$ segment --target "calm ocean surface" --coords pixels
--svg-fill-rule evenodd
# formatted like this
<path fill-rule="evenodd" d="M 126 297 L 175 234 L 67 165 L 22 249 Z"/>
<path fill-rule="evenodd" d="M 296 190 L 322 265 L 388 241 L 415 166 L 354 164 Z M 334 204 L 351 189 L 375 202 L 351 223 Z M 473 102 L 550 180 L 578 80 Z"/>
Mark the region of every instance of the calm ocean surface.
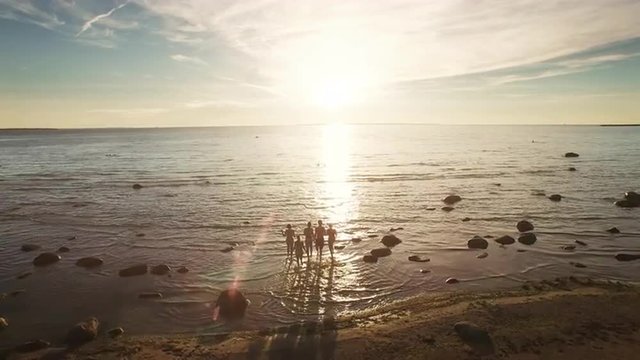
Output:
<path fill-rule="evenodd" d="M 212 320 L 212 304 L 220 291 L 236 282 L 251 302 L 246 319 L 235 327 L 248 329 L 282 325 L 382 305 L 395 299 L 429 292 L 511 287 L 528 280 L 580 274 L 634 282 L 640 281 L 640 261 L 622 263 L 613 259 L 616 252 L 640 253 L 640 209 L 620 209 L 611 204 L 628 190 L 640 191 L 640 127 L 542 126 L 332 126 L 0 132 L 0 292 L 25 291 L 0 301 L 0 314 L 11 322 L 0 338 L 0 344 L 11 344 L 29 338 L 61 339 L 72 324 L 89 316 L 97 316 L 106 328 L 122 325 L 129 334 L 210 333 L 229 330 L 229 326 Z M 306 222 L 320 219 L 336 225 L 340 249 L 333 265 L 327 255 L 299 268 L 286 259 L 281 229 L 290 222 L 301 231 Z M 528 218 L 536 227 L 537 241 L 532 247 L 519 244 L 501 247 L 489 238 L 488 258 L 476 259 L 479 251 L 467 249 L 466 243 L 473 235 L 517 236 L 516 221 Z M 190 273 L 119 278 L 117 270 L 139 263 L 189 267 Z M 376 264 L 364 264 L 361 256 L 380 246 L 379 239 L 393 227 L 405 228 L 394 233 L 404 241 Z M 58 264 L 36 269 L 30 262 L 39 252 L 54 251 L 63 245 L 70 248 Z M 76 259 L 86 256 L 101 256 L 105 265 L 92 271 L 74 266 Z M 463 198 L 450 213 L 440 210 L 444 196 L 456 193 Z M 138 300 L 139 292 L 163 292 L 162 300 Z M 41 245 L 43 250 L 23 253 L 19 247 L 27 243 Z M 430 257 L 429 263 L 408 262 L 409 254 Z M 553 202 L 536 192 L 564 195 L 562 202 Z M 589 244 L 570 251 L 560 249 L 576 240 Z M 448 276 L 462 280 L 458 285 L 444 284 Z M 615 235 L 604 230 L 616 225 L 623 233 Z M 563 158 L 569 150 L 580 154 L 580 158 Z M 238 242 L 234 250 L 225 254 L 219 250 Z M 574 268 L 569 262 L 585 263 L 586 268 Z M 26 272 L 34 273 L 23 280 L 15 277 Z M 143 190 L 132 190 L 133 183 L 143 184 Z M 364 240 L 353 244 L 353 236 Z"/>

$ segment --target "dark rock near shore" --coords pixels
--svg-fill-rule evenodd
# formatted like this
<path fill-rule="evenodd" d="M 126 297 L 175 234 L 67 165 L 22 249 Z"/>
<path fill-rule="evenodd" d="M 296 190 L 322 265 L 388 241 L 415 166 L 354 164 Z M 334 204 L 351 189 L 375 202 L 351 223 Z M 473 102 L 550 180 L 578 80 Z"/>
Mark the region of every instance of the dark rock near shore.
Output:
<path fill-rule="evenodd" d="M 571 265 L 577 268 L 586 268 L 586 265 L 583 264 L 578 262 L 570 262 L 570 266 Z"/>
<path fill-rule="evenodd" d="M 139 237 L 144 237 L 147 235 L 144 233 L 138 233 L 134 236 Z"/>
<path fill-rule="evenodd" d="M 467 222 L 471 220 L 471 218 L 467 217 L 466 217 L 462 219 L 462 222 Z"/>
<path fill-rule="evenodd" d="M 575 240 L 575 243 L 582 246 L 587 246 L 587 243 L 584 242 L 580 240 Z"/>
<path fill-rule="evenodd" d="M 568 171 L 573 172 L 578 170 L 574 167 L 570 167 L 569 166 Z"/>
<path fill-rule="evenodd" d="M 515 239 L 513 237 L 506 235 L 504 236 L 502 236 L 494 240 L 498 243 L 502 245 L 510 245 L 515 243 Z"/>
<path fill-rule="evenodd" d="M 65 253 L 70 251 L 69 247 L 63 246 L 61 247 L 56 251 L 60 253 Z"/>
<path fill-rule="evenodd" d="M 71 236 L 67 237 L 68 242 L 69 241 L 72 241 L 77 239 L 77 236 L 73 235 L 75 236 Z"/>
<path fill-rule="evenodd" d="M 392 253 L 390 249 L 385 247 L 386 248 L 380 248 L 371 250 L 370 253 L 373 257 L 374 256 L 378 258 L 381 257 L 385 257 L 391 255 L 391 253 Z"/>
<path fill-rule="evenodd" d="M 445 281 L 446 284 L 454 284 L 459 283 L 459 280 L 455 278 L 447 278 Z"/>
<path fill-rule="evenodd" d="M 430 270 L 426 269 L 420 269 L 420 273 L 424 274 L 432 272 Z"/>
<path fill-rule="evenodd" d="M 443 202 L 448 205 L 452 205 L 462 200 L 462 199 L 460 196 L 456 195 L 449 195 L 443 199 Z"/>
<path fill-rule="evenodd" d="M 425 210 L 429 211 L 433 211 L 437 209 L 434 207 L 426 207 Z"/>
<path fill-rule="evenodd" d="M 405 229 L 403 227 L 393 228 L 394 227 L 390 228 L 390 232 L 398 231 L 403 230 Z"/>
<path fill-rule="evenodd" d="M 615 256 L 616 260 L 621 261 L 631 261 L 640 259 L 640 255 L 632 254 L 627 254 L 621 253 L 623 254 L 618 254 Z"/>
<path fill-rule="evenodd" d="M 444 206 L 446 207 L 443 207 L 440 209 L 446 212 L 449 212 L 454 210 L 454 208 L 450 206 Z"/>
<path fill-rule="evenodd" d="M 39 245 L 29 244 L 25 244 L 21 246 L 21 250 L 25 252 L 29 252 L 33 251 L 38 250 L 41 248 Z"/>
<path fill-rule="evenodd" d="M 26 273 L 21 274 L 16 277 L 18 280 L 26 278 L 32 275 L 34 273 L 30 272 L 26 272 Z"/>
<path fill-rule="evenodd" d="M 454 329 L 462 341 L 471 347 L 480 355 L 489 355 L 495 353 L 495 348 L 492 340 L 488 332 L 477 325 L 466 321 L 462 321 L 454 324 Z"/>
<path fill-rule="evenodd" d="M 412 255 L 408 257 L 408 260 L 414 262 L 428 262 L 431 260 L 428 258 L 423 258 L 417 255 Z"/>
<path fill-rule="evenodd" d="M 362 240 L 361 238 L 355 237 L 351 239 L 352 242 L 357 243 L 361 242 Z"/>
<path fill-rule="evenodd" d="M 530 245 L 534 244 L 537 240 L 537 238 L 535 234 L 533 233 L 526 233 L 519 236 L 518 241 L 519 242 L 525 245 Z"/>
<path fill-rule="evenodd" d="M 178 268 L 176 272 L 180 273 L 181 274 L 188 273 L 189 271 L 190 270 L 186 267 L 182 266 L 183 267 Z"/>
<path fill-rule="evenodd" d="M 640 206 L 640 194 L 637 193 L 633 191 L 630 191 L 625 193 L 625 199 L 633 203 L 637 204 L 637 206 Z"/>
<path fill-rule="evenodd" d="M 219 314 L 222 319 L 229 320 L 238 319 L 244 317 L 247 308 L 249 304 L 249 302 L 239 290 L 235 289 L 227 289 L 222 292 L 215 303 L 219 310 Z"/>
<path fill-rule="evenodd" d="M 341 250 L 345 248 L 345 246 L 343 245 L 335 245 L 334 248 L 336 250 Z"/>
<path fill-rule="evenodd" d="M 576 246 L 574 245 L 565 245 L 561 247 L 563 248 L 562 249 L 566 251 L 571 251 L 575 250 Z"/>
<path fill-rule="evenodd" d="M 78 346 L 88 342 L 94 340 L 97 336 L 99 325 L 99 321 L 94 317 L 90 318 L 77 324 L 72 328 L 68 331 L 65 343 L 71 346 Z"/>
<path fill-rule="evenodd" d="M 137 184 L 135 184 L 131 187 L 136 190 L 142 189 L 143 187 L 142 185 L 135 183 Z"/>
<path fill-rule="evenodd" d="M 48 253 L 43 253 L 37 256 L 33 261 L 33 265 L 38 266 L 45 266 L 58 262 L 61 258 L 60 256 L 54 253 L 52 253 L 46 252 Z"/>
<path fill-rule="evenodd" d="M 23 353 L 33 352 L 41 350 L 48 348 L 51 344 L 49 342 L 39 339 L 36 340 L 28 341 L 22 344 L 15 347 L 14 349 L 16 352 Z"/>
<path fill-rule="evenodd" d="M 220 252 L 226 253 L 230 252 L 235 249 L 234 248 L 233 246 L 230 246 L 220 250 Z"/>
<path fill-rule="evenodd" d="M 172 270 L 171 269 L 168 265 L 164 264 L 160 264 L 152 267 L 151 268 L 150 272 L 155 275 L 164 275 L 170 272 Z"/>
<path fill-rule="evenodd" d="M 620 232 L 620 230 L 618 228 L 614 227 L 611 228 L 606 230 L 608 232 L 614 234 L 619 234 Z"/>
<path fill-rule="evenodd" d="M 375 238 L 379 236 L 380 235 L 374 234 L 370 234 L 366 236 L 369 238 Z"/>
<path fill-rule="evenodd" d="M 519 232 L 525 232 L 534 230 L 534 226 L 529 221 L 525 220 L 521 220 L 516 224 L 516 228 L 517 228 Z"/>
<path fill-rule="evenodd" d="M 124 329 L 121 327 L 117 327 L 107 331 L 107 335 L 108 333 L 109 337 L 114 338 L 118 337 L 124 334 Z"/>
<path fill-rule="evenodd" d="M 473 238 L 469 240 L 467 244 L 469 248 L 476 249 L 485 249 L 488 247 L 488 243 L 485 239 L 477 235 L 473 237 Z"/>
<path fill-rule="evenodd" d="M 562 200 L 562 196 L 558 194 L 552 194 L 554 195 L 550 195 L 549 198 L 551 201 L 558 202 Z"/>
<path fill-rule="evenodd" d="M 574 152 L 566 152 L 564 156 L 568 158 L 572 158 L 579 157 L 579 154 L 578 154 Z"/>
<path fill-rule="evenodd" d="M 76 261 L 76 266 L 87 268 L 92 268 L 100 266 L 103 264 L 103 260 L 99 258 L 95 257 L 85 257 Z"/>
<path fill-rule="evenodd" d="M 363 260 L 364 262 L 369 263 L 376 263 L 377 261 L 377 257 L 372 255 L 364 255 Z"/>
<path fill-rule="evenodd" d="M 148 271 L 148 265 L 144 264 L 138 264 L 140 265 L 136 265 L 120 270 L 119 272 L 119 276 L 123 277 L 127 277 L 143 275 L 147 273 Z"/>
<path fill-rule="evenodd" d="M 615 205 L 622 208 L 634 208 L 639 206 L 639 205 L 629 200 L 625 200 L 627 199 L 623 200 L 619 200 L 614 202 L 614 206 Z"/>
<path fill-rule="evenodd" d="M 145 293 L 141 293 L 137 296 L 141 299 L 162 299 L 163 297 L 161 293 L 157 292 L 147 292 Z"/>
<path fill-rule="evenodd" d="M 389 247 L 393 247 L 401 243 L 402 241 L 394 235 L 385 235 L 381 240 L 381 241 L 385 246 Z"/>
<path fill-rule="evenodd" d="M 481 252 L 483 253 L 477 255 L 476 258 L 481 259 L 488 257 L 488 253 L 484 252 Z"/>

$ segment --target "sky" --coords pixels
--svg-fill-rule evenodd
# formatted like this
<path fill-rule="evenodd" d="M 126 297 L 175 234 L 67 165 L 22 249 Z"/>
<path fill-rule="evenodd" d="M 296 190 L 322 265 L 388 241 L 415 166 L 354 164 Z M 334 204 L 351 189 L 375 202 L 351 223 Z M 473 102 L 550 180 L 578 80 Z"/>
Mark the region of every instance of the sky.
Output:
<path fill-rule="evenodd" d="M 64 128 L 258 125 L 323 123 L 548 124 L 640 123 L 640 0 L 278 0 L 0 0 L 0 127 L 47 127 Z"/>

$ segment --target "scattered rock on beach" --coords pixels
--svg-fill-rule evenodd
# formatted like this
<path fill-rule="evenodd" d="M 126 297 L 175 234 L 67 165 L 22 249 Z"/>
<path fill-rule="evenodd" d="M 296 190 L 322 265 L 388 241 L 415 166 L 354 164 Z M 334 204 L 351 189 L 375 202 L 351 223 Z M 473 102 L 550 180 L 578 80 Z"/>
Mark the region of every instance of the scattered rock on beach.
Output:
<path fill-rule="evenodd" d="M 623 254 L 618 254 L 614 257 L 619 261 L 631 261 L 640 259 L 640 255 L 631 254 L 627 254 L 621 253 Z"/>
<path fill-rule="evenodd" d="M 430 273 L 431 271 L 427 269 L 420 269 L 420 273 L 427 274 L 425 273 Z"/>
<path fill-rule="evenodd" d="M 578 262 L 570 262 L 570 266 L 571 265 L 577 268 L 586 268 L 586 265 L 583 264 Z"/>
<path fill-rule="evenodd" d="M 44 266 L 52 264 L 58 262 L 61 258 L 60 256 L 54 253 L 52 253 L 46 252 L 39 255 L 33 260 L 33 265 L 38 266 Z"/>
<path fill-rule="evenodd" d="M 449 212 L 454 210 L 454 208 L 450 206 L 444 206 L 446 207 L 443 207 L 440 209 L 446 212 Z"/>
<path fill-rule="evenodd" d="M 107 333 L 111 338 L 115 338 L 121 336 L 123 333 L 124 335 L 124 329 L 121 327 L 117 327 L 107 331 Z"/>
<path fill-rule="evenodd" d="M 177 272 L 181 274 L 188 273 L 189 271 L 188 267 L 182 266 L 181 267 L 177 269 Z"/>
<path fill-rule="evenodd" d="M 103 264 L 103 260 L 99 258 L 95 257 L 83 257 L 85 258 L 78 259 L 75 264 L 80 267 L 88 268 L 92 268 L 100 266 Z"/>
<path fill-rule="evenodd" d="M 34 352 L 37 351 L 42 350 L 49 347 L 50 343 L 46 341 L 39 339 L 36 340 L 28 341 L 17 346 L 13 349 L 17 352 L 22 353 Z"/>
<path fill-rule="evenodd" d="M 537 240 L 537 238 L 535 234 L 533 233 L 526 233 L 519 236 L 518 241 L 519 242 L 525 245 L 530 245 L 534 244 Z"/>
<path fill-rule="evenodd" d="M 220 250 L 220 252 L 226 253 L 230 252 L 235 249 L 234 248 L 233 246 L 229 246 L 225 248 Z"/>
<path fill-rule="evenodd" d="M 164 264 L 160 264 L 152 267 L 151 268 L 150 272 L 155 275 L 164 275 L 170 272 L 172 270 L 171 269 L 168 265 Z"/>
<path fill-rule="evenodd" d="M 380 248 L 371 250 L 370 253 L 373 256 L 378 258 L 381 257 L 385 257 L 391 255 L 391 253 L 392 253 L 390 249 L 385 247 L 386 248 Z"/>
<path fill-rule="evenodd" d="M 352 242 L 357 243 L 361 242 L 362 240 L 361 238 L 355 237 L 351 239 Z"/>
<path fill-rule="evenodd" d="M 578 170 L 574 167 L 570 167 L 569 166 L 568 171 L 573 172 Z"/>
<path fill-rule="evenodd" d="M 568 158 L 572 158 L 579 157 L 579 154 L 578 154 L 574 152 L 566 152 L 564 156 Z"/>
<path fill-rule="evenodd" d="M 485 249 L 488 247 L 488 243 L 485 239 L 481 237 L 476 235 L 471 239 L 467 243 L 469 248 L 476 249 Z"/>
<path fill-rule="evenodd" d="M 227 289 L 222 292 L 217 299 L 216 304 L 219 310 L 219 314 L 222 319 L 229 320 L 238 319 L 243 317 L 249 304 L 249 302 L 239 290 L 235 289 Z"/>
<path fill-rule="evenodd" d="M 405 229 L 403 227 L 393 228 L 394 227 L 390 228 L 390 232 L 398 231 L 403 230 Z"/>
<path fill-rule="evenodd" d="M 336 245 L 335 244 L 334 249 L 339 250 L 341 250 L 345 248 L 345 246 L 343 245 Z"/>
<path fill-rule="evenodd" d="M 462 199 L 460 196 L 456 195 L 449 195 L 443 199 L 443 202 L 448 205 L 452 205 L 462 200 Z"/>
<path fill-rule="evenodd" d="M 431 260 L 428 258 L 423 258 L 417 255 L 412 255 L 408 257 L 408 260 L 414 262 L 428 262 Z"/>
<path fill-rule="evenodd" d="M 70 251 L 69 247 L 63 246 L 61 247 L 56 251 L 60 253 L 65 253 Z"/>
<path fill-rule="evenodd" d="M 77 324 L 72 328 L 68 331 L 65 343 L 71 346 L 78 346 L 90 341 L 91 341 L 97 337 L 99 322 L 94 316 L 88 319 Z"/>
<path fill-rule="evenodd" d="M 144 264 L 140 264 L 138 265 L 130 266 L 130 267 L 123 269 L 119 271 L 119 276 L 123 277 L 127 277 L 143 275 L 147 273 L 148 271 L 148 265 Z"/>
<path fill-rule="evenodd" d="M 161 293 L 157 292 L 147 292 L 145 293 L 141 293 L 137 296 L 141 299 L 162 299 L 163 297 Z"/>
<path fill-rule="evenodd" d="M 132 187 L 133 189 L 138 190 L 143 188 L 143 186 L 139 184 L 135 183 L 137 184 L 133 184 Z"/>
<path fill-rule="evenodd" d="M 471 220 L 471 218 L 467 217 L 466 217 L 462 219 L 462 222 L 467 222 Z"/>
<path fill-rule="evenodd" d="M 587 246 L 587 243 L 584 242 L 580 240 L 575 240 L 575 243 L 582 246 Z"/>
<path fill-rule="evenodd" d="M 613 234 L 617 234 L 621 232 L 620 231 L 618 228 L 614 227 L 611 228 L 606 230 L 608 232 Z"/>
<path fill-rule="evenodd" d="M 364 262 L 369 263 L 376 263 L 377 261 L 377 257 L 372 255 L 364 255 L 363 260 Z"/>
<path fill-rule="evenodd" d="M 25 252 L 29 252 L 41 249 L 39 245 L 29 244 L 25 244 L 21 246 L 21 250 Z"/>
<path fill-rule="evenodd" d="M 554 195 L 550 195 L 549 198 L 551 201 L 558 202 L 562 200 L 562 196 L 558 194 L 552 194 Z"/>
<path fill-rule="evenodd" d="M 434 207 L 426 207 L 425 210 L 429 211 L 433 211 L 437 209 Z"/>
<path fill-rule="evenodd" d="M 476 256 L 476 258 L 481 259 L 488 257 L 488 253 L 484 252 Z"/>
<path fill-rule="evenodd" d="M 366 237 L 371 238 L 375 238 L 379 236 L 380 235 L 374 234 L 370 234 Z"/>
<path fill-rule="evenodd" d="M 533 224 L 526 220 L 521 220 L 516 224 L 516 228 L 517 228 L 519 232 L 525 232 L 534 230 L 534 228 Z"/>
<path fill-rule="evenodd" d="M 567 251 L 571 251 L 575 250 L 576 246 L 574 245 L 565 245 L 561 247 L 563 250 Z"/>
<path fill-rule="evenodd" d="M 455 278 L 447 278 L 445 281 L 446 284 L 454 284 L 459 283 L 459 280 Z"/>
<path fill-rule="evenodd" d="M 143 237 L 147 235 L 144 233 L 138 233 L 134 236 L 139 237 Z"/>
<path fill-rule="evenodd" d="M 385 235 L 381 240 L 381 241 L 385 246 L 389 247 L 393 247 L 401 243 L 402 241 L 394 235 Z"/>
<path fill-rule="evenodd" d="M 1 317 L 0 318 L 0 332 L 2 331 L 9 326 L 9 324 L 7 320 L 5 318 Z"/>
<path fill-rule="evenodd" d="M 510 245 L 515 243 L 515 239 L 513 237 L 506 235 L 504 236 L 502 236 L 494 240 L 498 243 L 502 245 Z"/>
<path fill-rule="evenodd" d="M 464 342 L 480 355 L 486 355 L 493 354 L 495 350 L 493 342 L 488 332 L 477 325 L 466 321 L 462 321 L 454 324 L 454 329 L 463 342 Z"/>

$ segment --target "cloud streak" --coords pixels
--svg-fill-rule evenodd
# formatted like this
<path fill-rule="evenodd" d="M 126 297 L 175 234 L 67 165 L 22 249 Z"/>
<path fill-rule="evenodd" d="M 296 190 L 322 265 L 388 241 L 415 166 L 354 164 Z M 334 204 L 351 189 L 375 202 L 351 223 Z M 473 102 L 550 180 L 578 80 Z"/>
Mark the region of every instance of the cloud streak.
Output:
<path fill-rule="evenodd" d="M 175 61 L 180 62 L 189 63 L 202 66 L 207 66 L 208 64 L 207 62 L 197 57 L 192 57 L 181 54 L 172 54 L 174 55 L 170 55 L 170 58 Z"/>
<path fill-rule="evenodd" d="M 112 15 L 114 12 L 124 7 L 129 3 L 127 2 L 113 8 L 107 12 L 102 14 L 100 14 L 90 19 L 84 23 L 81 29 L 75 36 L 77 37 L 92 27 L 93 24 Z"/>

